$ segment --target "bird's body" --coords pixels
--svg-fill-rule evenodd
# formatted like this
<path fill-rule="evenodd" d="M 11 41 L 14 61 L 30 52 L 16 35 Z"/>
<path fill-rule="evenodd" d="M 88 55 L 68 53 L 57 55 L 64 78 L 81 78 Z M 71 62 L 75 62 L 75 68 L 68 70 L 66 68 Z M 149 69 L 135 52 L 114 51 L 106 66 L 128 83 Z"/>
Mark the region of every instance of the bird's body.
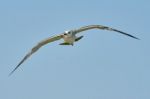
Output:
<path fill-rule="evenodd" d="M 69 34 L 69 31 L 65 31 L 64 35 L 62 37 L 64 41 L 64 43 L 68 44 L 67 43 L 70 45 L 74 45 L 72 44 L 74 43 L 76 38 L 77 38 L 75 34 L 74 34 L 70 32 Z M 65 33 L 66 33 L 66 34 L 65 35 Z"/>
<path fill-rule="evenodd" d="M 98 25 L 89 25 L 87 26 L 81 27 L 81 28 L 68 31 L 65 31 L 64 33 L 54 36 L 48 38 L 43 40 L 40 42 L 35 46 L 31 49 L 31 51 L 26 54 L 26 55 L 19 63 L 15 68 L 9 75 L 11 75 L 20 65 L 34 53 L 40 48 L 46 44 L 51 43 L 49 42 L 53 42 L 57 40 L 63 39 L 65 41 L 59 45 L 72 45 L 75 43 L 73 42 L 79 41 L 82 37 L 83 39 L 83 36 L 77 37 L 76 34 L 87 30 L 94 29 L 99 29 L 113 31 L 120 33 L 133 38 L 135 39 L 139 39 L 138 38 L 129 34 L 116 29 L 111 28 L 106 26 Z"/>

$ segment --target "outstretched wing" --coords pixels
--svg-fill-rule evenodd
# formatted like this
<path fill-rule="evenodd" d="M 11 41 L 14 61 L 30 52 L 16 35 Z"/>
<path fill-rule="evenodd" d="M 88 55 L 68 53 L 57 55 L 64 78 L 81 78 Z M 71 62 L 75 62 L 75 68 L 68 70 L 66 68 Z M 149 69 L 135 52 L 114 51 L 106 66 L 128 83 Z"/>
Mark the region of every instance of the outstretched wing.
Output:
<path fill-rule="evenodd" d="M 48 37 L 50 38 L 45 39 L 37 44 L 37 45 L 32 48 L 31 51 L 26 54 L 26 55 L 19 63 L 9 75 L 10 77 L 11 73 L 12 75 L 14 71 L 26 60 L 34 53 L 41 47 L 46 44 L 60 39 L 62 38 L 62 35 L 57 35 L 59 36 Z"/>
<path fill-rule="evenodd" d="M 100 29 L 105 30 L 114 31 L 125 35 L 131 37 L 135 39 L 140 39 L 136 37 L 127 33 L 121 31 L 116 29 L 111 28 L 106 26 L 98 25 L 88 25 L 90 26 L 85 26 L 78 29 L 72 31 L 75 31 L 75 34 L 88 30 L 93 29 Z"/>

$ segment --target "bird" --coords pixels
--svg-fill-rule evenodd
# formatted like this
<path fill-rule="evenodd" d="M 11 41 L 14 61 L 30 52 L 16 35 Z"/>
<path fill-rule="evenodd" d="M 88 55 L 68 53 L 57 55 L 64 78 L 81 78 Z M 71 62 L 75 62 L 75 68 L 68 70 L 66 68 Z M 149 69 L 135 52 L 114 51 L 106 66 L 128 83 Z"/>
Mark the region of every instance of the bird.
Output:
<path fill-rule="evenodd" d="M 127 36 L 135 39 L 140 40 L 140 39 L 132 35 L 125 32 L 121 31 L 117 29 L 112 28 L 107 26 L 99 25 L 86 25 L 88 26 L 83 26 L 77 29 L 73 29 L 68 31 L 66 31 L 58 35 L 52 36 L 45 39 L 41 41 L 30 50 L 18 64 L 10 73 L 9 76 L 13 74 L 24 61 L 28 59 L 31 55 L 37 51 L 43 46 L 49 43 L 62 39 L 64 40 L 64 42 L 59 44 L 60 45 L 71 45 L 73 46 L 75 42 L 76 42 L 83 38 L 83 36 L 76 36 L 77 34 L 82 32 L 85 31 L 93 29 L 97 29 L 104 30 L 113 31 Z"/>

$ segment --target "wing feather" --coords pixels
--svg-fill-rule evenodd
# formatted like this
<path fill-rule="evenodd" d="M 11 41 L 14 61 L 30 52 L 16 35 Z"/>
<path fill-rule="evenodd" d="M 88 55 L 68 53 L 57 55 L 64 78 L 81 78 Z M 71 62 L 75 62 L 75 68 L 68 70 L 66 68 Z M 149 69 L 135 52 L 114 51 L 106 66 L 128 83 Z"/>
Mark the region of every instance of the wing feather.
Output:
<path fill-rule="evenodd" d="M 63 37 L 60 35 L 56 36 L 50 37 L 46 39 L 44 39 L 44 40 L 40 42 L 29 51 L 31 52 L 28 52 L 25 56 L 13 70 L 14 71 L 10 72 L 9 76 L 13 74 L 18 67 L 26 60 L 34 53 L 40 48 L 44 45 L 51 42 L 61 39 Z"/>
<path fill-rule="evenodd" d="M 125 35 L 131 37 L 135 39 L 140 39 L 132 35 L 119 30 L 111 28 L 106 26 L 98 25 L 88 25 L 90 26 L 85 26 L 75 30 L 74 29 L 75 33 L 76 34 L 87 30 L 94 29 L 98 29 L 105 30 L 114 31 Z"/>

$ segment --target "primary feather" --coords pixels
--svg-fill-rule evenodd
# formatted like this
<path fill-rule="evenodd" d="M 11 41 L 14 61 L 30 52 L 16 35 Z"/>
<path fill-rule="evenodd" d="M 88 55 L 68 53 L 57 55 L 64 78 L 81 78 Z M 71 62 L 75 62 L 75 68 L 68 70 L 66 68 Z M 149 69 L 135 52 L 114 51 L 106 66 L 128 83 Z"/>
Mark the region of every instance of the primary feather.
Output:
<path fill-rule="evenodd" d="M 44 40 L 40 42 L 29 51 L 31 52 L 28 52 L 25 56 L 13 70 L 9 75 L 13 74 L 14 71 L 26 60 L 34 53 L 40 48 L 44 45 L 51 42 L 61 39 L 63 37 L 60 35 L 56 36 L 50 37 L 46 39 L 44 39 Z"/>

